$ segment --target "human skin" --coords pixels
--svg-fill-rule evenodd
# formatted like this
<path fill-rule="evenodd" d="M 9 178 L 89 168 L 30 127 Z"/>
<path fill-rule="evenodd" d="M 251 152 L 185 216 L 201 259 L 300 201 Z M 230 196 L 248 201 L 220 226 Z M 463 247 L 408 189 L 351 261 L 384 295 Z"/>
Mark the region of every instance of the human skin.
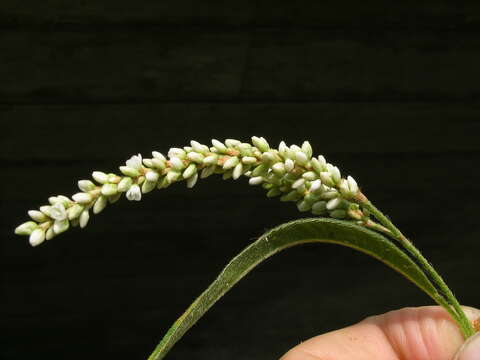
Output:
<path fill-rule="evenodd" d="M 381 315 L 371 316 L 356 324 L 345 328 L 314 337 L 298 345 L 286 353 L 280 360 L 452 360 L 464 341 L 458 327 L 443 308 L 436 306 L 414 307 L 391 311 Z M 463 307 L 468 318 L 473 321 L 480 317 L 480 310 L 468 307 Z"/>

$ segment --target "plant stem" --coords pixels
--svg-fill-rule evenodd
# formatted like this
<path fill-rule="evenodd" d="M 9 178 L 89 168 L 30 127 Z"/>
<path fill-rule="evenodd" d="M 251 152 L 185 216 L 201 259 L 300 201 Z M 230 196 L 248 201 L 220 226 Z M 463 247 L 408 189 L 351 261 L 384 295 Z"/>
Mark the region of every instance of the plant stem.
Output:
<path fill-rule="evenodd" d="M 465 338 L 472 336 L 475 332 L 475 330 L 463 311 L 460 304 L 442 278 L 429 262 L 413 244 L 410 240 L 408 240 L 394 224 L 360 192 L 355 199 L 362 206 L 366 209 L 385 227 L 390 231 L 390 236 L 401 243 L 404 248 L 418 261 L 426 272 L 436 284 L 446 299 L 446 301 L 440 301 L 440 302 L 458 323 L 462 331 Z M 453 310 L 449 307 L 452 306 Z"/>

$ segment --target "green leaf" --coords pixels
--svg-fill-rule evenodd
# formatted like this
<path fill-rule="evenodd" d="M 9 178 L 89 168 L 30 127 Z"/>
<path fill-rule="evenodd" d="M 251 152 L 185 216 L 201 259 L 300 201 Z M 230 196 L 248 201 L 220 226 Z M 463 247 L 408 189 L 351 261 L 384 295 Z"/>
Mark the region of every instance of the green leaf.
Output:
<path fill-rule="evenodd" d="M 158 360 L 163 358 L 177 341 L 199 320 L 212 305 L 258 264 L 269 257 L 289 247 L 307 243 L 333 243 L 353 248 L 378 259 L 403 275 L 424 291 L 442 306 L 448 306 L 421 269 L 401 250 L 390 240 L 379 234 L 350 222 L 324 218 L 307 218 L 286 223 L 268 231 L 229 262 L 214 282 L 193 302 L 183 315 L 175 322 L 150 356 L 148 360 Z"/>

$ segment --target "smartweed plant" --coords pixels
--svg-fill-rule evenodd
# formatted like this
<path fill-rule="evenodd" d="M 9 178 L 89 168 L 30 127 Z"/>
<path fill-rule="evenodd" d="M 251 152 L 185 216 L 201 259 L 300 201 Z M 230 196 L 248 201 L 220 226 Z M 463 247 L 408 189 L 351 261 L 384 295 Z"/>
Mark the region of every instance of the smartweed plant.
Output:
<path fill-rule="evenodd" d="M 132 156 L 124 165 L 119 167 L 120 174 L 93 171 L 91 180 L 78 180 L 79 192 L 70 197 L 61 195 L 48 198 L 49 204 L 27 212 L 31 219 L 14 229 L 16 234 L 28 236 L 30 245 L 37 246 L 56 237 L 72 227 L 86 227 L 92 214 L 97 214 L 104 210 L 108 204 L 115 203 L 124 193 L 129 201 L 140 201 L 143 195 L 185 180 L 187 188 L 193 188 L 197 181 L 215 174 L 221 174 L 223 179 L 247 177 L 250 185 L 261 186 L 267 191 L 267 197 L 278 197 L 282 202 L 295 202 L 299 211 L 311 213 L 316 216 L 282 224 L 266 233 L 231 260 L 218 277 L 191 305 L 181 317 L 175 322 L 150 356 L 150 360 L 162 359 L 171 348 L 208 309 L 239 280 L 259 263 L 270 256 L 286 248 L 305 243 L 319 242 L 334 243 L 350 247 L 375 257 L 400 273 L 415 284 L 446 310 L 458 325 L 465 338 L 472 336 L 476 330 L 466 316 L 452 292 L 438 273 L 420 252 L 384 214 L 372 204 L 351 176 L 343 177 L 339 168 L 327 162 L 324 156 L 313 157 L 311 144 L 307 140 L 300 146 L 280 142 L 278 149 L 271 148 L 265 138 L 253 136 L 250 143 L 227 138 L 224 142 L 213 139 L 211 147 L 193 140 L 184 148 L 170 148 L 166 156 L 154 150 L 151 158 L 142 158 L 141 154 Z"/>

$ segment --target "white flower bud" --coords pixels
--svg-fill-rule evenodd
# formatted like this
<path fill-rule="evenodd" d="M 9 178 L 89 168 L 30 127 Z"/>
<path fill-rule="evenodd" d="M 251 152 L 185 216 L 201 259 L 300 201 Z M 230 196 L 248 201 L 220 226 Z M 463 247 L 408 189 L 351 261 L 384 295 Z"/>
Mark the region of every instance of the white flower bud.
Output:
<path fill-rule="evenodd" d="M 29 216 L 35 221 L 40 223 L 48 220 L 48 218 L 45 214 L 40 211 L 36 210 L 29 210 L 28 213 Z"/>
<path fill-rule="evenodd" d="M 302 176 L 303 178 L 307 180 L 312 181 L 318 178 L 317 177 L 317 176 L 315 172 L 311 171 L 309 171 L 305 172 Z"/>
<path fill-rule="evenodd" d="M 115 195 L 118 191 L 118 186 L 115 184 L 111 184 L 107 183 L 102 186 L 101 191 L 102 195 L 106 196 L 110 196 Z"/>
<path fill-rule="evenodd" d="M 55 231 L 54 233 L 53 227 L 50 227 L 46 232 L 45 238 L 46 240 L 50 240 L 54 237 L 56 236 Z"/>
<path fill-rule="evenodd" d="M 348 175 L 347 179 L 350 191 L 352 194 L 356 194 L 359 191 L 357 183 L 354 179 L 353 177 L 349 176 Z"/>
<path fill-rule="evenodd" d="M 196 171 L 195 174 L 194 174 L 188 178 L 186 182 L 187 186 L 187 188 L 192 188 L 196 183 L 198 179 L 198 174 Z"/>
<path fill-rule="evenodd" d="M 323 168 L 318 160 L 319 159 L 313 158 L 310 161 L 312 167 L 314 171 L 318 174 L 323 171 Z"/>
<path fill-rule="evenodd" d="M 148 171 L 145 175 L 147 181 L 154 182 L 156 182 L 158 180 L 159 176 L 158 172 L 154 171 Z"/>
<path fill-rule="evenodd" d="M 341 199 L 337 197 L 337 198 L 332 199 L 327 202 L 326 207 L 327 210 L 331 210 L 330 211 L 335 209 L 338 208 L 341 203 Z"/>
<path fill-rule="evenodd" d="M 294 161 L 291 159 L 287 159 L 285 162 L 285 169 L 287 172 L 291 172 L 294 168 Z"/>
<path fill-rule="evenodd" d="M 136 169 L 131 167 L 125 166 L 120 166 L 119 168 L 122 173 L 123 174 L 130 177 L 136 177 L 140 175 L 140 172 Z"/>
<path fill-rule="evenodd" d="M 218 150 L 221 153 L 223 153 L 227 151 L 227 147 L 221 142 L 215 139 L 212 139 L 211 141 L 214 148 Z"/>
<path fill-rule="evenodd" d="M 153 167 L 153 164 L 152 159 L 150 159 L 146 158 L 142 160 L 144 166 L 149 167 L 149 168 Z"/>
<path fill-rule="evenodd" d="M 106 206 L 107 204 L 107 200 L 106 196 L 101 196 L 99 197 L 98 197 L 94 204 L 93 209 L 93 213 L 96 214 L 100 213 Z"/>
<path fill-rule="evenodd" d="M 120 199 L 121 195 L 121 193 L 117 193 L 117 194 L 107 197 L 108 201 L 108 202 L 112 204 L 116 202 Z"/>
<path fill-rule="evenodd" d="M 262 152 L 265 152 L 269 150 L 270 148 L 268 143 L 263 137 L 259 137 L 253 136 L 251 139 L 253 144 L 256 148 Z"/>
<path fill-rule="evenodd" d="M 185 159 L 187 154 L 185 150 L 178 148 L 170 148 L 167 154 L 169 158 L 176 157 L 180 159 Z"/>
<path fill-rule="evenodd" d="M 51 217 L 51 208 L 53 207 L 46 205 L 44 206 L 42 206 L 39 208 L 41 212 L 48 216 L 49 217 Z"/>
<path fill-rule="evenodd" d="M 141 192 L 145 194 L 150 192 L 154 190 L 157 184 L 157 182 L 155 181 L 151 181 L 147 180 L 143 182 L 141 188 Z"/>
<path fill-rule="evenodd" d="M 248 156 L 244 156 L 243 158 L 242 156 L 242 163 L 247 165 L 254 164 L 258 161 L 257 160 L 255 157 Z"/>
<path fill-rule="evenodd" d="M 77 193 L 72 196 L 73 200 L 78 203 L 81 204 L 87 204 L 91 202 L 92 201 L 92 197 L 89 193 L 85 193 L 81 192 L 83 193 Z"/>
<path fill-rule="evenodd" d="M 348 181 L 344 179 L 341 179 L 338 185 L 338 188 L 341 194 L 345 196 L 349 196 L 351 195 L 348 183 Z"/>
<path fill-rule="evenodd" d="M 68 229 L 70 224 L 69 223 L 68 219 L 63 219 L 65 220 L 56 220 L 53 225 L 53 232 L 58 235 L 59 234 L 67 230 Z"/>
<path fill-rule="evenodd" d="M 88 180 L 79 180 L 78 182 L 78 186 L 81 191 L 86 192 L 93 190 L 96 186 L 92 181 Z"/>
<path fill-rule="evenodd" d="M 304 152 L 308 159 L 310 159 L 312 157 L 312 153 L 313 151 L 311 145 L 308 141 L 304 141 L 301 148 L 303 152 Z"/>
<path fill-rule="evenodd" d="M 272 167 L 272 171 L 276 174 L 280 176 L 284 175 L 286 171 L 285 166 L 286 165 L 282 162 L 277 162 L 279 163 L 275 163 Z"/>
<path fill-rule="evenodd" d="M 134 169 L 139 170 L 142 168 L 142 158 L 141 154 L 140 154 L 132 156 L 129 160 L 126 161 L 126 166 Z"/>
<path fill-rule="evenodd" d="M 322 184 L 321 182 L 322 181 L 318 179 L 313 181 L 312 180 L 309 190 L 311 192 L 315 192 L 320 189 Z"/>
<path fill-rule="evenodd" d="M 263 163 L 270 164 L 274 162 L 275 161 L 275 157 L 274 154 L 269 151 L 262 153 L 261 159 Z"/>
<path fill-rule="evenodd" d="M 15 232 L 16 235 L 30 235 L 38 226 L 38 224 L 32 221 L 28 221 L 16 227 L 14 232 Z"/>
<path fill-rule="evenodd" d="M 166 160 L 165 156 L 161 153 L 156 151 L 152 151 L 152 155 L 154 158 L 162 161 L 165 162 Z"/>
<path fill-rule="evenodd" d="M 249 179 L 249 184 L 252 185 L 258 185 L 262 183 L 264 179 L 262 178 L 264 177 L 258 176 L 257 177 L 253 177 Z"/>
<path fill-rule="evenodd" d="M 235 180 L 239 178 L 242 174 L 243 170 L 243 166 L 242 163 L 238 163 L 235 167 L 232 173 L 232 178 Z"/>
<path fill-rule="evenodd" d="M 309 160 L 307 156 L 304 152 L 300 151 L 297 151 L 295 154 L 295 159 L 298 164 L 302 166 L 303 166 L 307 164 Z"/>
<path fill-rule="evenodd" d="M 174 182 L 179 178 L 181 174 L 179 171 L 171 170 L 166 174 L 165 178 L 168 184 L 170 184 Z"/>
<path fill-rule="evenodd" d="M 321 172 L 320 174 L 320 178 L 323 184 L 324 184 L 331 187 L 332 186 L 336 185 L 335 184 L 332 178 L 332 176 L 330 172 Z"/>
<path fill-rule="evenodd" d="M 194 151 L 197 153 L 205 154 L 206 153 L 210 150 L 209 149 L 206 145 L 201 144 L 198 142 L 194 140 L 193 139 L 190 143 L 192 147 L 193 151 Z"/>
<path fill-rule="evenodd" d="M 108 175 L 103 172 L 99 171 L 95 171 L 93 172 L 92 173 L 92 178 L 97 182 L 101 184 L 108 182 Z"/>
<path fill-rule="evenodd" d="M 62 203 L 58 203 L 54 205 L 53 205 L 50 210 L 50 217 L 56 220 L 61 221 L 67 218 L 67 215 L 66 210 L 63 204 Z"/>
<path fill-rule="evenodd" d="M 298 188 L 305 184 L 305 180 L 304 178 L 300 178 L 296 180 L 291 186 L 293 189 L 297 189 Z"/>
<path fill-rule="evenodd" d="M 174 156 L 170 158 L 170 163 L 172 168 L 179 171 L 180 169 L 181 171 L 184 167 L 184 164 L 182 160 L 179 158 Z"/>
<path fill-rule="evenodd" d="M 44 230 L 43 230 L 39 228 L 33 230 L 29 238 L 29 242 L 31 246 L 36 246 L 42 243 L 45 239 L 45 234 Z"/>
<path fill-rule="evenodd" d="M 285 142 L 283 141 L 282 140 L 279 144 L 279 146 L 278 150 L 281 156 L 285 158 L 287 154 L 288 148 Z"/>
<path fill-rule="evenodd" d="M 274 187 L 272 188 L 268 191 L 266 195 L 268 195 L 266 196 L 270 198 L 273 197 L 278 196 L 278 195 L 282 194 L 282 192 L 278 187 Z"/>
<path fill-rule="evenodd" d="M 205 157 L 201 154 L 197 152 L 189 152 L 187 155 L 187 157 L 190 161 L 201 164 L 203 161 Z"/>
<path fill-rule="evenodd" d="M 52 196 L 48 198 L 49 203 L 52 205 L 56 204 L 58 202 L 58 198 L 56 196 Z"/>
<path fill-rule="evenodd" d="M 239 163 L 239 159 L 238 158 L 234 156 L 235 157 L 231 157 L 224 162 L 223 167 L 224 170 L 228 170 L 234 167 Z"/>
<path fill-rule="evenodd" d="M 72 220 L 80 216 L 81 212 L 83 211 L 84 207 L 78 204 L 76 204 L 67 209 L 67 216 L 69 220 Z"/>
<path fill-rule="evenodd" d="M 214 173 L 216 166 L 214 165 L 210 165 L 212 166 L 208 166 L 202 169 L 200 176 L 200 178 L 206 178 Z"/>
<path fill-rule="evenodd" d="M 79 220 L 79 224 L 81 228 L 83 228 L 88 224 L 89 218 L 90 218 L 88 209 L 84 209 L 86 210 L 83 210 L 80 216 Z"/>
<path fill-rule="evenodd" d="M 238 140 L 232 139 L 226 139 L 225 142 L 226 146 L 230 148 L 232 148 L 242 143 Z"/>
<path fill-rule="evenodd" d="M 117 190 L 120 192 L 124 192 L 128 190 L 132 184 L 133 182 L 133 180 L 129 177 L 124 177 L 119 183 L 117 186 Z"/>
<path fill-rule="evenodd" d="M 318 158 L 319 163 L 322 168 L 325 168 L 327 163 L 325 157 L 323 155 L 319 155 Z"/>
<path fill-rule="evenodd" d="M 190 164 L 185 170 L 182 175 L 183 178 L 187 179 L 189 178 L 197 172 L 197 168 L 195 164 Z"/>
<path fill-rule="evenodd" d="M 203 160 L 203 164 L 208 165 L 212 165 L 217 163 L 218 159 L 218 155 L 212 155 L 205 157 Z"/>
<path fill-rule="evenodd" d="M 133 184 L 129 189 L 126 194 L 127 199 L 131 201 L 140 201 L 141 199 L 141 192 L 140 188 L 137 184 Z"/>
<path fill-rule="evenodd" d="M 165 161 L 157 158 L 153 158 L 155 159 L 152 159 L 152 166 L 157 169 L 161 170 L 165 169 L 166 166 Z"/>
<path fill-rule="evenodd" d="M 327 200 L 331 199 L 336 198 L 340 195 L 339 194 L 336 190 L 333 189 L 322 193 L 321 196 L 321 198 Z"/>
<path fill-rule="evenodd" d="M 328 172 L 330 172 L 332 178 L 335 183 L 337 183 L 339 182 L 341 178 L 341 174 L 339 168 L 330 164 L 327 164 L 327 168 Z"/>
<path fill-rule="evenodd" d="M 243 157 L 247 157 L 253 155 L 252 148 L 252 147 L 250 144 L 246 143 L 242 143 L 238 145 L 237 144 L 237 148 L 240 152 L 240 155 Z"/>

